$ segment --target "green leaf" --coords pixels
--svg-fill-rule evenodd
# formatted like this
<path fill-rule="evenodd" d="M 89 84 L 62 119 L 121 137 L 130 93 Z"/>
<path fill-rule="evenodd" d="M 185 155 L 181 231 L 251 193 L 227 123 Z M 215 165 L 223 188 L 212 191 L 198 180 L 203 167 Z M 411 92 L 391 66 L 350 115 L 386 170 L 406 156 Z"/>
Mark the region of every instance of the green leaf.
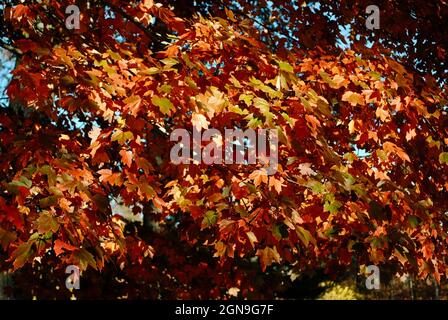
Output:
<path fill-rule="evenodd" d="M 168 98 L 164 97 L 161 98 L 155 95 L 156 96 L 153 96 L 151 100 L 154 105 L 158 107 L 163 114 L 169 114 L 171 110 L 175 110 L 174 106 Z"/>
<path fill-rule="evenodd" d="M 315 194 L 323 194 L 321 193 L 325 192 L 325 186 L 321 183 L 317 181 L 310 181 L 307 185 L 307 187 L 311 189 Z"/>
<path fill-rule="evenodd" d="M 202 223 L 202 228 L 210 227 L 211 226 L 217 223 L 218 217 L 216 212 L 211 210 L 210 210 L 205 213 Z"/>
<path fill-rule="evenodd" d="M 328 117 L 330 117 L 332 116 L 331 111 L 329 105 L 327 101 L 319 97 L 317 100 L 317 107 L 319 111 L 323 114 Z"/>
<path fill-rule="evenodd" d="M 187 77 L 186 76 L 185 81 L 189 86 L 189 87 L 194 89 L 198 89 L 196 82 L 189 77 Z"/>
<path fill-rule="evenodd" d="M 412 228 L 416 228 L 419 224 L 419 222 L 418 217 L 414 216 L 408 216 L 408 218 L 407 218 L 409 223 Z"/>
<path fill-rule="evenodd" d="M 231 189 L 231 188 L 232 187 L 228 186 L 224 188 L 222 192 L 222 196 L 224 197 L 228 197 L 230 193 Z"/>
<path fill-rule="evenodd" d="M 234 86 L 238 88 L 242 88 L 241 84 L 232 74 L 230 80 Z"/>
<path fill-rule="evenodd" d="M 387 155 L 385 151 L 380 149 L 377 149 L 376 152 L 377 156 L 383 161 L 386 161 L 387 159 Z"/>
<path fill-rule="evenodd" d="M 254 78 L 256 77 L 251 76 L 249 80 L 249 83 L 256 88 L 257 88 L 262 85 L 263 85 L 263 82 L 258 79 Z"/>
<path fill-rule="evenodd" d="M 303 97 L 300 97 L 300 99 L 303 104 L 307 110 L 312 110 L 310 103 L 310 102 Z"/>
<path fill-rule="evenodd" d="M 380 237 L 373 237 L 370 241 L 371 245 L 375 248 L 382 248 L 384 245 L 384 239 Z"/>
<path fill-rule="evenodd" d="M 294 71 L 293 68 L 288 62 L 284 61 L 278 61 L 279 66 L 280 70 L 292 73 Z"/>
<path fill-rule="evenodd" d="M 282 235 L 280 230 L 280 226 L 281 225 L 277 224 L 273 226 L 272 230 L 272 234 L 276 240 L 280 240 L 282 237 Z"/>
<path fill-rule="evenodd" d="M 161 72 L 160 71 L 157 67 L 150 67 L 150 68 L 142 70 L 141 72 L 140 70 L 140 74 L 145 75 L 153 75 Z"/>
<path fill-rule="evenodd" d="M 270 107 L 269 103 L 264 99 L 262 98 L 256 97 L 254 100 L 254 104 L 261 112 L 264 115 L 268 113 L 269 113 Z"/>
<path fill-rule="evenodd" d="M 372 71 L 367 74 L 377 80 L 380 80 L 381 78 L 381 74 L 377 72 L 373 71 Z"/>
<path fill-rule="evenodd" d="M 324 211 L 326 211 L 332 214 L 333 214 L 337 213 L 339 209 L 342 205 L 339 201 L 336 200 L 333 194 L 327 194 L 325 197 Z"/>
<path fill-rule="evenodd" d="M 122 132 L 124 131 L 118 130 L 114 132 L 111 138 L 112 141 L 117 141 L 122 145 L 128 140 L 133 140 L 134 138 L 134 136 L 132 132 L 130 131 Z"/>
<path fill-rule="evenodd" d="M 294 120 L 291 118 L 290 118 L 288 114 L 283 112 L 282 114 L 281 112 L 282 117 L 287 121 L 291 128 L 292 127 L 294 126 Z"/>
<path fill-rule="evenodd" d="M 53 195 L 39 200 L 39 203 L 41 208 L 45 208 L 49 207 L 54 206 L 58 203 L 58 196 Z"/>
<path fill-rule="evenodd" d="M 161 92 L 166 93 L 170 93 L 172 90 L 172 86 L 167 84 L 164 84 L 158 88 L 158 91 Z"/>
<path fill-rule="evenodd" d="M 27 177 L 23 176 L 21 176 L 18 180 L 11 182 L 10 185 L 20 187 L 26 187 L 24 188 L 30 189 L 32 185 L 32 183 Z"/>
<path fill-rule="evenodd" d="M 250 107 L 253 97 L 255 96 L 248 94 L 242 94 L 239 96 L 239 100 L 242 101 L 244 101 L 248 107 L 249 105 Z"/>
<path fill-rule="evenodd" d="M 238 205 L 234 207 L 235 212 L 237 213 L 243 218 L 247 217 L 249 214 L 243 206 Z"/>
<path fill-rule="evenodd" d="M 335 84 L 330 75 L 327 73 L 323 71 L 322 71 L 319 73 L 321 77 L 324 81 L 325 82 L 331 86 L 333 86 Z"/>
<path fill-rule="evenodd" d="M 162 59 L 161 62 L 167 67 L 165 68 L 170 68 L 175 65 L 179 63 L 178 60 L 177 60 L 173 58 L 164 58 L 166 59 Z"/>
<path fill-rule="evenodd" d="M 250 128 L 255 129 L 259 127 L 261 127 L 262 123 L 263 122 L 259 119 L 255 117 L 254 117 L 252 118 L 251 118 L 247 125 Z"/>
<path fill-rule="evenodd" d="M 309 231 L 300 226 L 296 226 L 296 231 L 299 238 L 303 243 L 306 246 L 308 246 L 310 242 L 311 242 L 316 245 L 316 241 L 315 240 Z"/>
<path fill-rule="evenodd" d="M 346 91 L 343 95 L 342 97 L 342 101 L 346 101 L 350 103 L 353 106 L 360 105 L 364 105 L 364 99 L 362 95 L 358 93 L 350 91 Z"/>

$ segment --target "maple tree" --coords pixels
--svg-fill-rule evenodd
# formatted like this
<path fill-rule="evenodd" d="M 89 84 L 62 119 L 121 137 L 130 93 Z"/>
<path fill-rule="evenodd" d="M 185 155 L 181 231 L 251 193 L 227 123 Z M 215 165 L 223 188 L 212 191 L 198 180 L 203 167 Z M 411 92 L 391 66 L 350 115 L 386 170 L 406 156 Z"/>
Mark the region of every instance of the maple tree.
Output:
<path fill-rule="evenodd" d="M 337 24 L 349 23 L 367 7 L 366 1 L 349 1 L 355 9 L 323 0 L 319 9 L 331 12 L 333 19 L 313 13 L 313 4 L 281 1 L 275 9 L 265 1 L 213 1 L 194 5 L 189 1 L 77 1 L 81 14 L 79 31 L 65 28 L 66 2 L 48 0 L 25 2 L 5 0 L 2 10 L 1 46 L 16 54 L 16 63 L 7 90 L 9 105 L 0 109 L 0 268 L 16 271 L 18 283 L 40 273 L 48 284 L 31 288 L 41 296 L 72 295 L 53 288 L 65 281 L 64 267 L 77 264 L 92 283 L 102 283 L 112 297 L 189 298 L 221 298 L 233 295 L 251 298 L 274 297 L 281 288 L 277 280 L 320 267 L 333 275 L 350 266 L 387 265 L 399 273 L 411 273 L 423 278 L 431 274 L 439 281 L 448 274 L 447 229 L 448 196 L 447 103 L 445 68 L 446 35 L 437 25 L 425 26 L 421 11 L 441 22 L 448 14 L 443 0 L 429 4 L 416 1 L 410 18 L 403 16 L 403 27 L 418 30 L 417 38 L 434 40 L 436 44 L 409 46 L 413 38 L 398 28 L 383 28 L 373 33 L 364 30 L 365 18 L 352 23 L 351 48 L 343 50 L 336 43 L 343 38 Z M 261 164 L 172 164 L 170 132 L 178 128 L 190 130 L 194 127 L 211 127 L 223 132 L 227 128 L 276 129 L 279 137 L 278 166 L 276 174 L 267 175 Z M 99 287 L 92 285 L 92 291 L 75 293 L 85 297 L 102 297 Z M 408 8 L 386 2 L 391 12 L 404 13 Z M 143 217 L 143 223 L 134 222 L 124 211 Z M 284 16 L 290 16 L 284 24 L 277 23 Z"/>

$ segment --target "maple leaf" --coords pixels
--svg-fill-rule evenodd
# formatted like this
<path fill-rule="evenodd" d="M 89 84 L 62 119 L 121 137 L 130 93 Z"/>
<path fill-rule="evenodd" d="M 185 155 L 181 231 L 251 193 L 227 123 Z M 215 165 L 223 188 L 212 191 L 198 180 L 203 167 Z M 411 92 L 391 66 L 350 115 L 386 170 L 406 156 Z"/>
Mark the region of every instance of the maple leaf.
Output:
<path fill-rule="evenodd" d="M 378 107 L 376 110 L 376 116 L 381 119 L 381 120 L 385 122 L 390 121 L 390 116 L 389 112 L 381 107 Z"/>
<path fill-rule="evenodd" d="M 201 131 L 203 129 L 208 129 L 210 124 L 208 120 L 207 120 L 205 116 L 199 113 L 194 113 L 193 112 L 191 121 L 194 128 L 196 128 L 197 131 Z"/>
<path fill-rule="evenodd" d="M 91 144 L 93 144 L 97 139 L 101 133 L 101 128 L 94 126 L 91 131 L 90 131 L 88 135 L 91 140 Z"/>
<path fill-rule="evenodd" d="M 87 250 L 84 248 L 78 248 L 80 249 L 73 250 L 72 253 L 72 258 L 76 261 L 78 266 L 79 266 L 80 270 L 86 270 L 88 265 L 89 266 L 90 266 L 96 270 L 97 270 L 97 264 L 95 260 L 93 255 Z"/>
<path fill-rule="evenodd" d="M 132 163 L 132 158 L 133 156 L 132 151 L 127 150 L 123 149 L 118 153 L 121 155 L 122 162 L 128 167 L 131 167 Z"/>
<path fill-rule="evenodd" d="M 77 249 L 77 248 L 58 239 L 54 242 L 54 244 L 53 246 L 56 256 L 58 256 L 64 253 L 64 251 L 73 251 Z"/>
<path fill-rule="evenodd" d="M 343 94 L 342 99 L 342 101 L 346 101 L 350 103 L 353 106 L 359 105 L 363 105 L 365 104 L 363 96 L 357 93 L 351 91 L 347 91 Z"/>
<path fill-rule="evenodd" d="M 313 176 L 317 174 L 312 168 L 311 170 L 311 163 L 301 163 L 298 167 L 300 171 L 301 174 L 304 175 Z"/>
<path fill-rule="evenodd" d="M 288 72 L 293 72 L 293 68 L 288 62 L 284 61 L 280 61 L 278 62 L 280 70 L 282 70 Z"/>
<path fill-rule="evenodd" d="M 254 181 L 254 185 L 257 187 L 258 186 L 263 182 L 264 183 L 268 183 L 268 177 L 267 173 L 265 169 L 259 169 L 254 171 L 249 175 L 249 179 L 251 179 Z"/>
<path fill-rule="evenodd" d="M 228 289 L 228 294 L 231 296 L 237 297 L 239 292 L 240 292 L 240 289 L 236 287 L 233 287 Z"/>
<path fill-rule="evenodd" d="M 131 140 L 135 139 L 134 138 L 134 136 L 132 132 L 130 131 L 123 132 L 122 130 L 118 129 L 112 134 L 111 141 L 118 141 L 122 146 L 126 141 Z"/>
<path fill-rule="evenodd" d="M 264 99 L 258 97 L 254 98 L 253 102 L 256 108 L 260 109 L 261 113 L 264 115 L 268 114 L 270 109 L 269 103 Z"/>
<path fill-rule="evenodd" d="M 409 157 L 404 150 L 400 147 L 391 142 L 388 141 L 384 143 L 383 146 L 384 152 L 385 150 L 387 154 L 394 153 L 398 155 L 402 160 L 410 162 L 410 158 Z"/>
<path fill-rule="evenodd" d="M 204 228 L 209 227 L 213 225 L 218 221 L 218 217 L 216 212 L 211 210 L 210 210 L 206 212 L 202 221 L 202 227 Z"/>
<path fill-rule="evenodd" d="M 166 97 L 162 97 L 162 98 L 155 95 L 154 95 L 151 100 L 154 105 L 158 107 L 161 112 L 166 115 L 170 115 L 171 113 L 175 108 L 171 101 L 167 98 Z"/>
<path fill-rule="evenodd" d="M 255 248 L 255 243 L 259 241 L 258 240 L 254 233 L 250 231 L 249 230 L 246 234 L 253 248 Z"/>
<path fill-rule="evenodd" d="M 409 141 L 413 139 L 417 135 L 415 129 L 413 129 L 409 130 L 406 134 L 406 140 Z"/>
<path fill-rule="evenodd" d="M 126 108 L 130 110 L 131 114 L 136 115 L 140 109 L 141 102 L 141 98 L 138 96 L 137 96 L 134 95 L 129 97 L 124 100 L 124 103 L 126 103 Z"/>
<path fill-rule="evenodd" d="M 44 212 L 40 213 L 39 217 L 36 222 L 37 228 L 40 233 L 45 233 L 50 231 L 54 233 L 55 232 L 59 229 L 59 224 L 55 218 L 53 217 L 49 211 L 42 211 Z"/>
<path fill-rule="evenodd" d="M 201 107 L 205 109 L 208 117 L 211 118 L 217 113 L 222 112 L 226 104 L 226 101 L 224 97 L 224 93 L 217 88 L 213 86 L 204 94 L 200 94 L 196 97 L 196 101 Z"/>
<path fill-rule="evenodd" d="M 31 259 L 34 253 L 34 251 L 31 244 L 27 242 L 20 244 L 17 248 L 12 254 L 12 260 L 14 260 L 13 265 L 15 270 L 16 270 L 22 267 L 25 263 Z"/>
<path fill-rule="evenodd" d="M 282 190 L 283 182 L 283 178 L 277 179 L 273 176 L 272 176 L 268 178 L 269 182 L 269 184 L 268 182 L 269 188 L 274 187 L 274 188 L 278 194 L 280 194 Z"/>
<path fill-rule="evenodd" d="M 153 0 L 144 0 L 143 3 L 142 3 L 145 8 L 150 9 L 152 8 L 154 4 Z"/>
<path fill-rule="evenodd" d="M 333 81 L 330 83 L 330 87 L 336 89 L 338 89 L 342 87 L 342 86 L 346 86 L 349 82 L 349 81 L 345 79 L 345 78 L 340 75 L 335 75 L 331 80 Z"/>

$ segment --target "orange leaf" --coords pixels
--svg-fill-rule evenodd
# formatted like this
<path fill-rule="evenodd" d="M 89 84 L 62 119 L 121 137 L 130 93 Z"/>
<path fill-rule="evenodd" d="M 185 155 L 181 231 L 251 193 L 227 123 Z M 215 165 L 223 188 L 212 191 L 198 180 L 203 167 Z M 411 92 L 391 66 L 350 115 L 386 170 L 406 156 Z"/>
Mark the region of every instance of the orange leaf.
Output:
<path fill-rule="evenodd" d="M 262 249 L 257 250 L 257 251 L 256 255 L 259 256 L 262 269 L 263 273 L 265 271 L 267 266 L 269 266 L 273 263 L 275 262 L 279 263 L 281 262 L 281 258 L 278 252 L 276 247 L 274 246 L 273 248 L 269 247 Z"/>
<path fill-rule="evenodd" d="M 347 91 L 343 94 L 342 99 L 342 101 L 346 101 L 350 103 L 353 106 L 360 105 L 364 105 L 365 103 L 363 96 L 361 94 L 355 93 L 351 91 Z"/>
<path fill-rule="evenodd" d="M 75 250 L 77 248 L 58 239 L 54 242 L 54 246 L 53 246 L 56 256 L 58 256 L 65 252 L 64 251 L 64 250 L 71 251 Z"/>
<path fill-rule="evenodd" d="M 122 159 L 122 161 L 126 166 L 131 167 L 132 163 L 132 153 L 131 151 L 127 151 L 123 149 L 122 149 L 119 154 L 121 155 Z"/>
<path fill-rule="evenodd" d="M 262 169 L 260 170 L 256 170 L 249 175 L 249 178 L 253 180 L 254 180 L 254 184 L 255 186 L 259 186 L 261 183 L 262 182 L 267 183 L 268 181 L 267 173 L 266 170 Z"/>

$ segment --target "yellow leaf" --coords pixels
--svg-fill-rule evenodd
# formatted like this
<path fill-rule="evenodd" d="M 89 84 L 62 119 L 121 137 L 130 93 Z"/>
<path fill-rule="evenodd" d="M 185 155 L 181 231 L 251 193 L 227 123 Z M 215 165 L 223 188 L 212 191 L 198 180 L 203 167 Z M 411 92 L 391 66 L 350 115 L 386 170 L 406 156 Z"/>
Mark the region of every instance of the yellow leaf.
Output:
<path fill-rule="evenodd" d="M 240 290 L 240 289 L 236 287 L 233 287 L 228 290 L 228 294 L 231 296 L 237 297 Z"/>
<path fill-rule="evenodd" d="M 342 101 L 346 101 L 350 103 L 353 106 L 360 105 L 364 105 L 365 103 L 363 96 L 361 94 L 355 93 L 351 91 L 347 91 L 343 94 L 342 99 Z"/>
<path fill-rule="evenodd" d="M 255 243 L 259 241 L 258 240 L 254 233 L 250 231 L 246 233 L 247 236 L 253 248 L 255 247 Z"/>
<path fill-rule="evenodd" d="M 283 183 L 282 185 L 283 179 L 284 178 L 278 179 L 276 179 L 273 175 L 269 180 L 269 188 L 274 187 L 274 188 L 278 194 L 280 194 L 282 189 Z"/>
<path fill-rule="evenodd" d="M 129 97 L 123 101 L 126 103 L 126 108 L 129 109 L 132 115 L 136 115 L 138 112 L 140 108 L 141 100 L 139 96 L 134 96 Z"/>
<path fill-rule="evenodd" d="M 208 129 L 209 127 L 209 122 L 204 115 L 203 115 L 199 113 L 193 113 L 191 121 L 194 128 L 196 128 L 197 131 L 201 131 L 203 129 Z"/>
<path fill-rule="evenodd" d="M 355 121 L 352 119 L 349 123 L 348 127 L 349 129 L 349 133 L 352 134 L 355 132 Z"/>
<path fill-rule="evenodd" d="M 388 155 L 391 153 L 393 153 L 395 154 L 403 160 L 406 161 L 410 162 L 410 158 L 409 157 L 404 150 L 393 143 L 391 142 L 385 142 L 383 145 L 384 152 L 385 150 Z"/>
<path fill-rule="evenodd" d="M 151 100 L 152 102 L 155 106 L 159 107 L 159 110 L 164 114 L 170 114 L 171 112 L 171 110 L 175 109 L 174 106 L 168 98 L 164 97 L 161 98 L 155 95 L 154 95 Z"/>
<path fill-rule="evenodd" d="M 225 7 L 225 12 L 227 16 L 232 22 L 236 22 L 238 20 L 236 20 L 232 11 L 226 8 Z"/>
<path fill-rule="evenodd" d="M 278 61 L 280 70 L 292 73 L 294 70 L 293 68 L 288 62 L 284 61 Z"/>
<path fill-rule="evenodd" d="M 349 81 L 347 80 L 343 77 L 339 75 L 335 75 L 332 79 L 332 82 L 330 83 L 330 87 L 334 89 L 338 89 L 342 87 L 347 85 Z"/>
<path fill-rule="evenodd" d="M 406 134 L 406 140 L 409 141 L 413 139 L 416 135 L 416 133 L 415 129 L 413 129 L 409 130 Z"/>
<path fill-rule="evenodd" d="M 390 121 L 390 116 L 389 112 L 381 107 L 378 107 L 376 110 L 376 117 L 381 119 L 384 122 L 386 122 Z"/>
<path fill-rule="evenodd" d="M 201 108 L 205 109 L 206 112 L 209 118 L 213 117 L 215 113 L 219 113 L 222 112 L 226 103 L 223 92 L 220 92 L 218 88 L 212 86 L 205 94 L 200 94 L 196 97 L 196 101 Z"/>
<path fill-rule="evenodd" d="M 256 170 L 249 175 L 249 178 L 253 180 L 254 180 L 254 184 L 255 186 L 259 186 L 262 182 L 266 183 L 268 182 L 268 178 L 266 170 L 262 169 L 260 170 Z"/>

